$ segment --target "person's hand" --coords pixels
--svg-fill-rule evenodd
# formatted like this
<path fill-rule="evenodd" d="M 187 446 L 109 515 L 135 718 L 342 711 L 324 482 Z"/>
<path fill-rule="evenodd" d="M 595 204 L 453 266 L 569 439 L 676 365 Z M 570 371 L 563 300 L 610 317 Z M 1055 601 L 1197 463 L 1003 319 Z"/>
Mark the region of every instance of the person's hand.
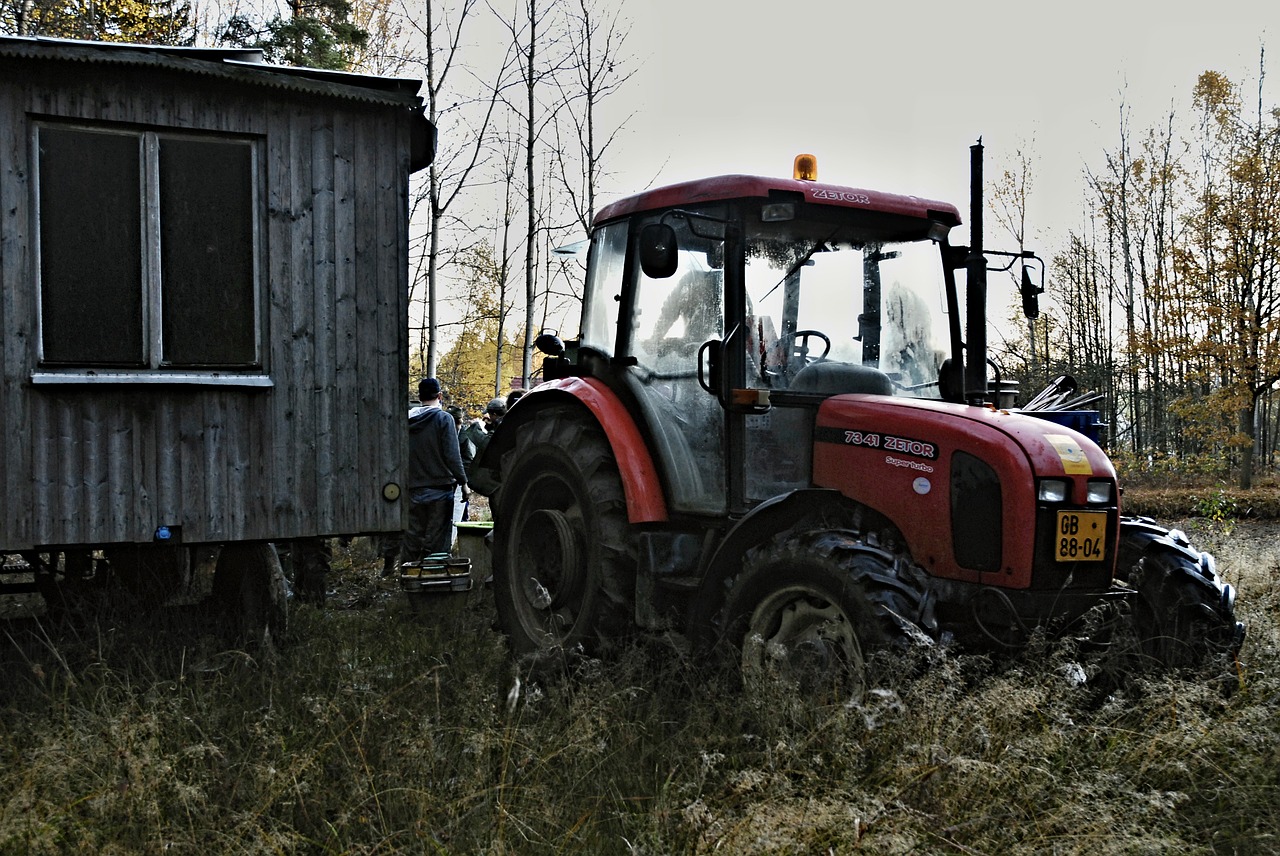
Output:
<path fill-rule="evenodd" d="M 461 485 L 461 496 L 464 502 L 469 500 L 471 493 L 470 489 L 465 485 Z"/>

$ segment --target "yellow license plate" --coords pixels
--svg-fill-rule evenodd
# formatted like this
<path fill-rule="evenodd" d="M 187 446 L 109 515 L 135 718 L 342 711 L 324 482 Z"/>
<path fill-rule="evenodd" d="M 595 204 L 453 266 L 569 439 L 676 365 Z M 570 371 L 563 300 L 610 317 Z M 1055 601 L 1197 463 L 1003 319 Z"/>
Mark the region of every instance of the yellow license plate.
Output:
<path fill-rule="evenodd" d="M 1055 560 L 1059 562 L 1078 561 L 1101 561 L 1105 558 L 1107 513 L 1100 511 L 1058 511 L 1057 516 L 1057 525 L 1055 541 Z"/>

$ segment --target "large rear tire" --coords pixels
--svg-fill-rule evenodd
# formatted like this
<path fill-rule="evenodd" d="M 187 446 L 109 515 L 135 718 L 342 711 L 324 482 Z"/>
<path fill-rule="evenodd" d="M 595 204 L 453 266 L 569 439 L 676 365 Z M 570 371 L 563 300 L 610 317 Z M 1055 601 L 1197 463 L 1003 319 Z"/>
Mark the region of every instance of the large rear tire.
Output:
<path fill-rule="evenodd" d="M 1244 625 L 1236 619 L 1234 610 L 1235 590 L 1219 578 L 1212 555 L 1195 550 L 1181 531 L 1164 529 L 1148 518 L 1125 518 L 1121 520 L 1120 550 L 1117 577 L 1136 591 L 1133 619 L 1142 653 L 1161 665 L 1175 668 L 1200 666 L 1211 662 L 1232 659 L 1238 653 L 1245 635 Z"/>
<path fill-rule="evenodd" d="M 514 655 L 565 653 L 579 645 L 593 651 L 609 640 L 629 635 L 634 627 L 635 547 L 627 520 L 626 502 L 614 456 L 603 431 L 590 415 L 577 407 L 559 405 L 540 410 L 518 430 L 514 449 L 503 458 L 501 485 L 494 510 L 494 593 L 499 620 Z"/>
<path fill-rule="evenodd" d="M 784 533 L 749 552 L 726 601 L 721 626 L 726 629 L 726 640 L 738 653 L 744 682 L 749 688 L 756 682 L 789 683 L 806 696 L 843 700 L 861 698 L 866 691 L 867 660 L 874 651 L 889 650 L 902 654 L 929 644 L 931 640 L 912 619 L 919 611 L 922 595 L 895 574 L 893 555 L 862 542 L 852 531 L 814 531 L 795 534 Z"/>

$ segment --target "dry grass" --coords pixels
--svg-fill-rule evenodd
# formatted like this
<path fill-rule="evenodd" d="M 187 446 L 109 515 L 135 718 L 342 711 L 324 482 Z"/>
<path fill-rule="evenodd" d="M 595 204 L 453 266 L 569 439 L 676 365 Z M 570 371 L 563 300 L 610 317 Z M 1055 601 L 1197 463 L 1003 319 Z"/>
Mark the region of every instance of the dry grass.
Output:
<path fill-rule="evenodd" d="M 1274 475 L 1259 475 L 1250 490 L 1242 490 L 1232 481 L 1192 471 L 1155 469 L 1145 470 L 1125 465 L 1123 461 L 1118 461 L 1123 491 L 1123 504 L 1125 514 L 1143 515 L 1162 520 L 1195 517 L 1216 521 L 1239 519 L 1280 520 L 1280 485 Z"/>
<path fill-rule="evenodd" d="M 571 677 L 529 688 L 509 707 L 510 675 L 486 593 L 454 597 L 413 612 L 401 595 L 378 588 L 375 559 L 353 550 L 338 557 L 329 607 L 295 609 L 291 644 L 269 665 L 223 648 L 218 635 L 186 615 L 167 614 L 145 622 L 110 613 L 77 629 L 11 620 L 3 640 L 0 727 L 0 853 L 290 853 L 679 854 L 744 853 L 1013 854 L 1256 853 L 1280 850 L 1280 569 L 1274 532 L 1197 520 L 1192 537 L 1212 544 L 1224 574 L 1241 589 L 1240 612 L 1250 631 L 1237 671 L 1222 675 L 1130 675 L 1119 686 L 1070 680 L 1074 673 L 1105 674 L 1106 663 L 1066 645 L 1039 646 L 1012 661 L 948 652 L 913 679 L 884 663 L 865 703 L 814 707 L 769 688 L 746 693 L 663 650 L 636 645 L 608 663 L 581 662 Z"/>

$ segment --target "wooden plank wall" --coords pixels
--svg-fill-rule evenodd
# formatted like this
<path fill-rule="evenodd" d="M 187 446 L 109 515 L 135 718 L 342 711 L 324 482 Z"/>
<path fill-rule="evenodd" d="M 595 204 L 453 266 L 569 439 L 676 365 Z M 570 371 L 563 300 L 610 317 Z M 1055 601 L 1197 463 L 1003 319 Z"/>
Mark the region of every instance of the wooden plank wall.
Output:
<path fill-rule="evenodd" d="M 0 517 L 7 531 L 29 531 L 30 526 L 25 509 L 11 499 L 20 478 L 25 478 L 30 468 L 27 453 L 19 439 L 23 424 L 28 418 L 25 403 L 9 393 L 23 383 L 20 375 L 21 355 L 29 347 L 25 340 L 31 335 L 30 325 L 18 310 L 28 305 L 7 284 L 17 280 L 28 267 L 28 193 L 25 161 L 26 143 L 22 138 L 24 124 L 13 110 L 0 103 L 0 286 L 0 372 L 0 486 Z"/>
<path fill-rule="evenodd" d="M 0 263 L 3 389 L 0 393 L 0 477 L 0 551 L 45 546 L 149 541 L 158 525 L 181 525 L 183 541 L 194 543 L 396 531 L 402 526 L 402 506 L 381 499 L 382 484 L 402 479 L 407 384 L 407 110 L 232 85 L 215 79 L 84 64 L 33 69 L 0 58 Z M 265 345 L 273 386 L 269 389 L 144 385 L 31 386 L 36 354 L 36 295 L 30 118 L 33 114 L 263 135 Z"/>

